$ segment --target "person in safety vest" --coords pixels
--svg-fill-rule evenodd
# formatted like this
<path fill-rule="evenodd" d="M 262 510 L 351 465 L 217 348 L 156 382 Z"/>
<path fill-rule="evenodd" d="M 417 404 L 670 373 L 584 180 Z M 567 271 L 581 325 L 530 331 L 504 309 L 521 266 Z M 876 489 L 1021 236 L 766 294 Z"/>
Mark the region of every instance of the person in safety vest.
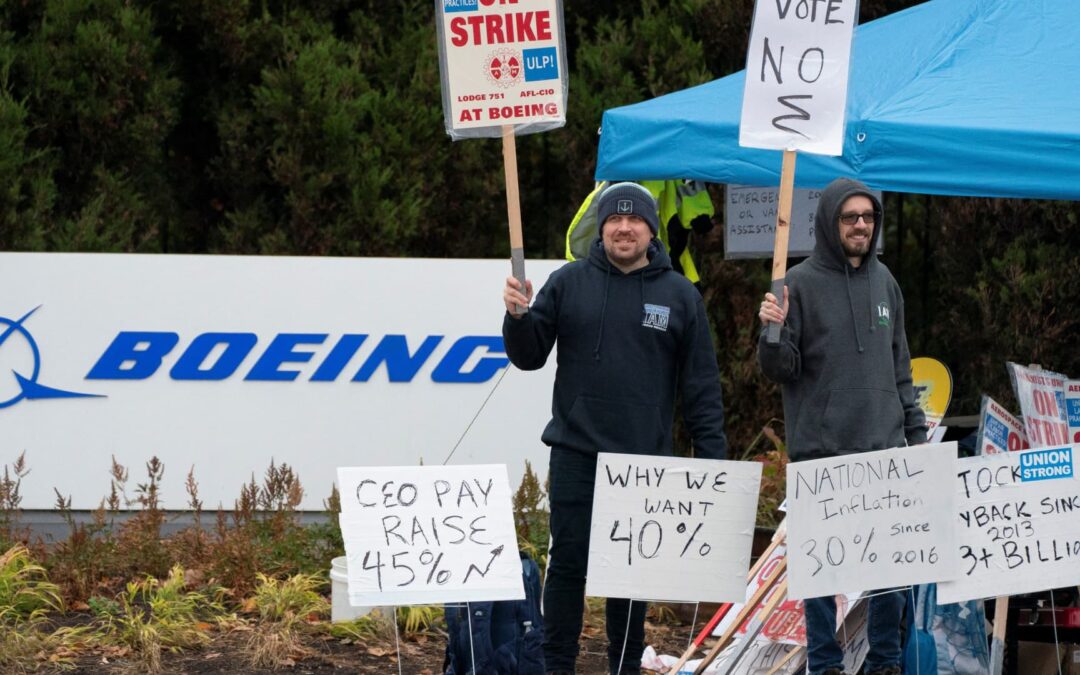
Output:
<path fill-rule="evenodd" d="M 725 458 L 727 448 L 719 372 L 702 297 L 685 277 L 675 272 L 659 235 L 658 207 L 649 190 L 633 182 L 609 185 L 595 199 L 599 232 L 586 257 L 570 262 L 552 274 L 527 312 L 517 313 L 534 298 L 531 281 L 523 288 L 514 277 L 507 278 L 503 293 L 505 308 L 503 335 L 507 356 L 522 371 L 542 368 L 557 341 L 557 365 L 551 419 L 540 438 L 551 447 L 549 504 L 552 543 L 543 597 L 546 667 L 549 673 L 574 673 L 581 629 L 597 452 L 672 455 L 672 426 L 677 393 L 697 457 Z M 610 673 L 638 673 L 644 642 L 645 603 L 609 597 L 606 606 Z"/>
<path fill-rule="evenodd" d="M 688 247 L 691 231 L 700 236 L 706 236 L 713 228 L 712 216 L 716 213 L 704 181 L 663 181 L 642 181 L 642 185 L 648 189 L 658 203 L 658 237 L 667 247 L 673 269 L 687 277 L 697 286 L 700 282 L 700 276 Z M 596 237 L 596 208 L 595 199 L 610 183 L 603 180 L 586 198 L 573 219 L 567 232 L 565 256 L 570 261 L 587 257 L 589 246 Z"/>

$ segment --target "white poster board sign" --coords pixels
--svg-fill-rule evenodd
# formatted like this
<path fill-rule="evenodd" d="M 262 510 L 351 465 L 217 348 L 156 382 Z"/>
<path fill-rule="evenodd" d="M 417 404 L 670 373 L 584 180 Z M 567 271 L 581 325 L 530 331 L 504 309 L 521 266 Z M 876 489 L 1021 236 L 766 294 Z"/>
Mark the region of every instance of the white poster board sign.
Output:
<path fill-rule="evenodd" d="M 726 186 L 725 197 L 725 259 L 772 258 L 780 190 L 775 187 L 758 187 L 731 184 Z M 792 197 L 788 257 L 808 257 L 815 245 L 814 222 L 821 191 L 795 188 Z M 884 237 L 877 237 L 877 252 L 882 254 Z M 883 198 L 881 191 L 871 191 L 880 203 Z"/>
<path fill-rule="evenodd" d="M 1020 405 L 1026 432 L 1030 445 L 1036 447 L 1065 444 L 1068 436 L 1068 427 L 1066 419 L 1064 386 L 1066 377 L 1051 371 L 1028 368 L 1009 361 L 1008 367 L 1017 398 Z"/>
<path fill-rule="evenodd" d="M 454 132 L 490 128 L 497 132 L 502 125 L 526 125 L 525 131 L 540 131 L 558 127 L 565 123 L 567 71 L 561 5 L 557 0 L 515 0 L 511 2 L 488 0 L 436 0 L 436 11 L 445 121 L 448 132 L 457 137 Z"/>
<path fill-rule="evenodd" d="M 835 156 L 842 155 L 851 41 L 857 17 L 857 1 L 757 0 L 748 50 L 739 144 L 744 147 L 784 150 L 796 150 Z"/>
<path fill-rule="evenodd" d="M 652 600 L 725 602 L 743 600 L 751 550 L 762 467 L 761 463 L 604 453 L 598 454 L 586 586 L 586 595 Z"/>
<path fill-rule="evenodd" d="M 958 542 L 961 573 L 956 580 L 938 584 L 937 599 L 940 605 L 973 599 L 1012 595 L 1080 584 L 1080 520 L 1076 512 L 1080 507 L 1080 476 L 1077 471 L 1076 461 L 1080 446 L 1072 445 L 961 458 L 954 489 L 959 498 Z"/>
<path fill-rule="evenodd" d="M 338 468 L 338 479 L 342 508 L 340 522 L 348 563 L 348 588 L 350 603 L 355 606 L 399 605 L 524 599 L 522 572 L 512 514 L 511 494 L 505 465 L 460 465 L 454 466 L 362 467 Z"/>
<path fill-rule="evenodd" d="M 1028 447 L 1023 425 L 1020 420 L 1013 415 L 993 399 L 984 395 L 982 402 L 979 426 L 977 437 L 977 449 L 982 454 L 992 454 L 1004 452 L 1017 451 Z"/>
<path fill-rule="evenodd" d="M 877 451 L 787 464 L 787 478 L 789 570 L 789 597 L 798 599 L 940 581 L 956 577 L 958 556 L 954 543 L 956 495 L 950 483 L 956 468 L 956 443 L 950 442 Z"/>
<path fill-rule="evenodd" d="M 1080 380 L 1068 380 L 1065 384 L 1065 404 L 1069 438 L 1068 442 L 1074 444 L 1080 444 Z"/>

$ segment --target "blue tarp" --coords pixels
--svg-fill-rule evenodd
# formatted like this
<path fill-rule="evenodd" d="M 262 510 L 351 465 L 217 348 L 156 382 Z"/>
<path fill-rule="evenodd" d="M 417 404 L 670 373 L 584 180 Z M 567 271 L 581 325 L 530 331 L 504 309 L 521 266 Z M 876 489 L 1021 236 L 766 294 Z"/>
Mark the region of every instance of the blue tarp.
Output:
<path fill-rule="evenodd" d="M 798 153 L 795 183 L 801 187 L 821 187 L 839 175 L 855 177 L 880 190 L 920 193 L 1080 200 L 1080 3 L 1076 0 L 934 0 L 857 27 L 853 40 L 843 156 L 829 157 Z M 782 152 L 742 148 L 737 144 L 745 73 L 741 72 L 702 85 L 604 113 L 596 174 L 597 180 L 696 179 L 719 183 L 778 185 Z"/>

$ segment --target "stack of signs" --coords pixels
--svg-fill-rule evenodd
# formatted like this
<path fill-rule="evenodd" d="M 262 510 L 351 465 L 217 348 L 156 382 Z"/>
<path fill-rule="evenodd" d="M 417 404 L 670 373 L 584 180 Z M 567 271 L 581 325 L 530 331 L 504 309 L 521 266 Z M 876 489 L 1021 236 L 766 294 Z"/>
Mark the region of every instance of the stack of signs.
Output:
<path fill-rule="evenodd" d="M 1063 445 L 1052 447 L 977 456 L 959 460 L 954 487 L 959 499 L 958 552 L 961 564 L 960 575 L 955 581 L 939 583 L 937 599 L 940 604 L 1032 592 L 1080 584 L 1080 523 L 1077 512 L 1080 508 L 1080 478 L 1077 473 L 1076 461 L 1080 445 Z"/>
<path fill-rule="evenodd" d="M 586 587 L 586 595 L 651 600 L 724 602 L 743 600 L 752 543 L 762 467 L 761 463 L 621 454 L 599 453 L 597 462 Z"/>
<path fill-rule="evenodd" d="M 1068 438 L 1068 424 L 1066 418 L 1064 389 L 1066 377 L 1050 371 L 1024 367 L 1010 362 L 1008 366 L 1017 398 L 1019 402 L 1029 443 L 1033 447 L 1057 445 L 1066 443 Z"/>
<path fill-rule="evenodd" d="M 565 123 L 567 79 L 561 3 L 557 0 L 532 0 L 507 2 L 503 0 L 436 0 L 436 21 L 438 29 L 444 116 L 447 131 L 453 139 L 498 136 L 502 125 L 514 125 L 516 134 L 543 131 L 559 127 Z"/>
<path fill-rule="evenodd" d="M 1020 420 L 1010 413 L 1001 405 L 988 396 L 983 396 L 977 439 L 977 449 L 980 454 L 992 454 L 1024 449 L 1028 447 L 1023 425 Z"/>
<path fill-rule="evenodd" d="M 338 480 L 342 509 L 339 519 L 347 558 L 349 601 L 354 606 L 399 605 L 521 599 L 525 596 L 513 522 L 510 489 L 505 465 L 475 465 L 463 466 L 338 468 Z"/>
<path fill-rule="evenodd" d="M 789 598 L 807 598 L 954 579 L 958 571 L 958 555 L 955 545 L 957 495 L 950 482 L 956 474 L 957 451 L 955 442 L 892 449 L 790 463 L 787 467 L 787 479 L 789 570 Z"/>
<path fill-rule="evenodd" d="M 754 639 L 765 642 L 776 642 L 791 645 L 806 646 L 807 642 L 803 600 L 787 598 L 776 607 L 766 620 L 760 632 Z M 747 585 L 745 599 L 749 600 L 765 581 L 787 554 L 787 546 L 779 545 L 772 552 L 769 557 L 759 568 L 759 572 Z M 743 607 L 743 602 L 733 605 L 717 625 L 712 634 L 720 637 L 729 629 Z M 859 598 L 858 594 L 835 596 L 839 621 L 843 621 Z M 767 603 L 773 593 L 781 592 L 778 587 L 774 587 L 773 591 L 761 599 L 754 614 L 755 616 Z M 747 627 L 745 623 L 735 632 L 736 639 L 745 637 Z"/>

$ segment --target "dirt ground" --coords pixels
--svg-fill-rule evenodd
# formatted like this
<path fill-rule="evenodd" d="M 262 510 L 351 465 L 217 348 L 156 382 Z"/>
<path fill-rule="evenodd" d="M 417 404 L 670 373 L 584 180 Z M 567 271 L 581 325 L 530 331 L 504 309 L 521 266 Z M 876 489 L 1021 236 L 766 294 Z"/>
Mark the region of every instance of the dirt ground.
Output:
<path fill-rule="evenodd" d="M 296 655 L 294 664 L 278 671 L 300 675 L 332 673 L 376 673 L 391 675 L 398 672 L 398 657 L 393 642 L 360 644 L 312 634 L 304 643 L 310 653 L 305 656 Z M 203 674 L 248 675 L 268 671 L 250 667 L 245 660 L 244 647 L 247 637 L 244 632 L 214 634 L 214 640 L 206 648 L 174 654 L 162 653 L 163 672 L 169 675 L 199 675 Z M 446 639 L 440 632 L 401 642 L 400 672 L 406 675 L 434 675 L 441 672 Z M 603 627 L 589 622 L 582 633 L 582 651 L 577 663 L 577 672 L 583 675 L 598 675 L 606 672 L 606 639 Z M 650 624 L 646 623 L 646 641 L 661 653 L 681 654 L 691 637 L 689 625 Z M 122 656 L 113 657 L 97 655 L 78 658 L 73 673 L 114 673 L 128 675 L 134 672 L 141 672 L 137 664 Z"/>

